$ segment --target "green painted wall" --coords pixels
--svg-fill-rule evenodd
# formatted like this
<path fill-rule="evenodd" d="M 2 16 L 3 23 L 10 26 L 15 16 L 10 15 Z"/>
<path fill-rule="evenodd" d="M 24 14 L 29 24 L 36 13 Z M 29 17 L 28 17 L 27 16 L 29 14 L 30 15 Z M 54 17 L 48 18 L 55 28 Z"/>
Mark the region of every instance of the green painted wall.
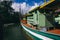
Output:
<path fill-rule="evenodd" d="M 23 18 L 23 20 L 26 20 L 26 18 Z"/>
<path fill-rule="evenodd" d="M 46 24 L 45 22 L 46 26 L 47 27 L 53 27 L 53 26 L 47 19 L 46 17 Z"/>
<path fill-rule="evenodd" d="M 38 23 L 38 27 L 45 27 L 45 15 L 41 13 L 38 11 L 37 12 L 37 17 L 38 21 L 37 19 Z"/>
<path fill-rule="evenodd" d="M 55 17 L 55 21 L 59 23 L 60 25 L 60 14 L 56 19 Z"/>
<path fill-rule="evenodd" d="M 45 15 L 44 15 L 40 13 L 39 16 L 39 26 L 44 27 L 45 27 Z"/>
<path fill-rule="evenodd" d="M 44 14 L 39 12 L 38 10 L 37 12 L 38 18 L 37 16 L 38 20 L 37 19 L 38 23 L 38 27 L 53 27 L 53 26 L 47 19 Z M 44 11 L 44 13 L 45 13 L 45 12 Z"/>
<path fill-rule="evenodd" d="M 34 22 L 33 17 L 34 16 L 29 15 L 28 17 L 27 15 L 27 23 L 29 24 L 33 24 L 33 20 Z"/>
<path fill-rule="evenodd" d="M 37 24 L 37 13 L 34 12 L 33 15 L 33 25 Z"/>
<path fill-rule="evenodd" d="M 53 27 L 53 25 L 47 20 L 46 16 L 42 13 L 40 13 L 37 9 L 37 13 L 33 12 L 32 14 L 34 15 L 30 16 L 27 16 L 27 22 L 34 25 L 37 24 L 38 26 L 38 28 L 43 27 Z M 44 13 L 45 13 L 45 12 L 44 11 Z"/>

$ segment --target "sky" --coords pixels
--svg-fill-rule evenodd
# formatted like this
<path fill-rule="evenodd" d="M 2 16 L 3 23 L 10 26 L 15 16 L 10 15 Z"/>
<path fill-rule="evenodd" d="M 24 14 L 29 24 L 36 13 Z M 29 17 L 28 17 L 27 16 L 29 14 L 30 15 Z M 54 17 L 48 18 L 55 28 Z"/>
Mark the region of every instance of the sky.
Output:
<path fill-rule="evenodd" d="M 16 9 L 14 10 L 19 12 L 20 10 L 19 11 L 20 7 L 22 11 L 25 15 L 26 12 L 28 12 L 33 9 L 43 4 L 44 2 L 44 0 L 13 0 L 12 7 L 14 9 Z"/>

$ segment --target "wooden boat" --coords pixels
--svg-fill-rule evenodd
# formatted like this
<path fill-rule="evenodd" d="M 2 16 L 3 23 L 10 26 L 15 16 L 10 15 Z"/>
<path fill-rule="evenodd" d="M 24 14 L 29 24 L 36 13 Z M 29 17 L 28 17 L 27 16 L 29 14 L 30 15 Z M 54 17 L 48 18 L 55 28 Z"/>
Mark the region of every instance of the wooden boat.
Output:
<path fill-rule="evenodd" d="M 29 13 L 25 15 L 24 19 L 23 19 L 21 24 L 24 32 L 25 32 L 25 34 L 29 36 L 28 40 L 29 40 L 30 37 L 30 40 L 60 40 L 60 18 L 59 14 L 60 16 L 60 11 L 58 11 L 60 8 L 59 9 L 60 5 L 59 6 L 60 1 L 58 0 L 59 1 L 55 0 L 50 0 L 49 2 L 45 2 L 44 5 L 42 5 L 30 11 L 29 12 Z M 26 22 L 23 22 L 24 21 Z"/>

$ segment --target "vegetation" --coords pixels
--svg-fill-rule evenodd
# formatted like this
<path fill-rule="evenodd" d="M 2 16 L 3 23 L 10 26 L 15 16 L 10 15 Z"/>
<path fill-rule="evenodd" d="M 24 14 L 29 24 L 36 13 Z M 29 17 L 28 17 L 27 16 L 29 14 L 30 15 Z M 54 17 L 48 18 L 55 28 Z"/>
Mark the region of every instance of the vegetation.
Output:
<path fill-rule="evenodd" d="M 10 6 L 12 5 L 12 1 L 4 1 L 0 3 L 0 19 L 2 20 L 0 20 L 3 24 L 10 23 L 18 23 L 19 21 L 19 12 L 14 12 L 14 9 Z M 21 14 L 20 13 L 20 15 L 21 15 Z"/>

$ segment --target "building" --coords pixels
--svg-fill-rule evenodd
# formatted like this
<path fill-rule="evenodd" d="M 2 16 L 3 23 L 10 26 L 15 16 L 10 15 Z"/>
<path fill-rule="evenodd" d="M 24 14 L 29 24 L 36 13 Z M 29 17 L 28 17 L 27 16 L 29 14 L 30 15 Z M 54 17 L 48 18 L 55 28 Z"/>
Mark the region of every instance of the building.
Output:
<path fill-rule="evenodd" d="M 49 30 L 50 28 L 55 28 L 57 26 L 59 27 L 60 24 L 58 24 L 58 22 L 60 23 L 60 21 L 58 21 L 58 20 L 60 20 L 60 16 L 59 19 L 56 18 L 56 16 L 58 17 L 58 15 L 60 15 L 60 14 L 58 14 L 56 15 L 56 10 L 59 8 L 60 8 L 59 6 L 60 1 L 59 0 L 50 0 L 51 1 L 45 2 L 44 4 L 30 11 L 29 11 L 28 15 L 26 16 L 27 17 L 27 23 L 32 25 L 37 25 L 38 26 L 38 28 L 48 28 Z M 58 12 L 57 12 L 58 13 Z M 56 20 L 57 19 L 57 20 Z M 56 21 L 57 21 L 57 22 Z M 57 24 L 57 25 L 56 25 Z"/>

